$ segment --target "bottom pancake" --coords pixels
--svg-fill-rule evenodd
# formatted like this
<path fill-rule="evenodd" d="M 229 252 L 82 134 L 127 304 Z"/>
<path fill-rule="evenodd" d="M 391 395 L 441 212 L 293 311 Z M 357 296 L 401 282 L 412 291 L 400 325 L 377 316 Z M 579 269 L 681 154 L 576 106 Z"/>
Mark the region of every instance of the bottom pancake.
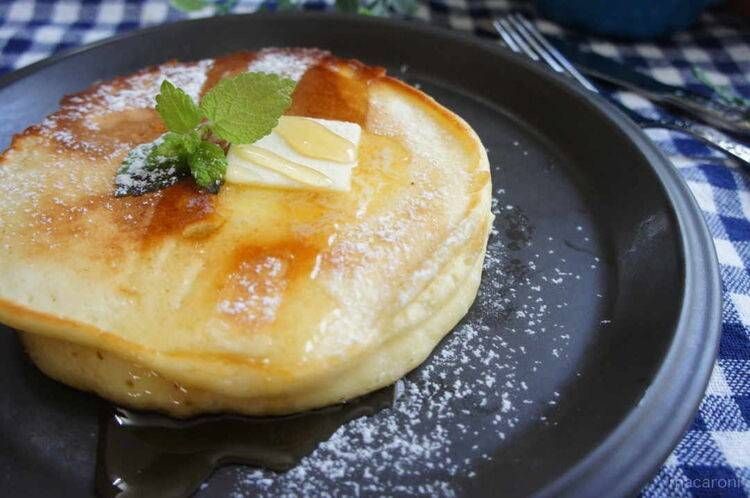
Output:
<path fill-rule="evenodd" d="M 406 333 L 396 336 L 364 361 L 356 363 L 352 369 L 329 382 L 305 393 L 271 398 L 239 398 L 181 384 L 150 369 L 123 358 L 115 353 L 33 333 L 21 333 L 20 338 L 33 362 L 47 375 L 64 383 L 82 390 L 93 392 L 116 403 L 142 410 L 154 410 L 176 417 L 187 417 L 204 413 L 238 413 L 252 415 L 281 414 L 345 401 L 357 393 L 373 391 L 394 382 L 424 361 L 441 338 L 449 332 L 467 312 L 475 298 L 481 278 L 485 247 L 484 242 L 479 251 L 477 247 L 456 257 L 447 265 L 444 272 L 425 291 L 428 299 L 436 294 L 444 295 L 446 290 L 451 290 L 449 297 L 433 309 L 438 311 Z M 476 235 L 484 238 L 491 222 L 490 217 Z"/>

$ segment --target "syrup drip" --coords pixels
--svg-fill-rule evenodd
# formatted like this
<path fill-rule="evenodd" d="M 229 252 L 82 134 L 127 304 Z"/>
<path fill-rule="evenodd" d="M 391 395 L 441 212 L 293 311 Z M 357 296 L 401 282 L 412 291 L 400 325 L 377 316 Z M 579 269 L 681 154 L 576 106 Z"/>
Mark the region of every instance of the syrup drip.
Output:
<path fill-rule="evenodd" d="M 209 416 L 186 420 L 179 420 L 156 414 L 132 411 L 104 404 L 100 415 L 96 478 L 96 493 L 103 498 L 122 498 L 148 496 L 174 498 L 190 496 L 219 466 L 235 463 L 264 468 L 278 472 L 289 470 L 348 421 L 370 415 L 393 405 L 395 392 L 394 386 L 390 386 L 347 403 L 293 415 L 270 417 L 247 417 L 231 415 Z"/>
<path fill-rule="evenodd" d="M 284 139 L 289 146 L 301 155 L 322 160 L 327 160 L 344 164 L 353 162 L 356 158 L 356 148 L 353 143 L 334 133 L 321 124 L 310 119 L 297 116 L 282 116 L 274 131 Z"/>

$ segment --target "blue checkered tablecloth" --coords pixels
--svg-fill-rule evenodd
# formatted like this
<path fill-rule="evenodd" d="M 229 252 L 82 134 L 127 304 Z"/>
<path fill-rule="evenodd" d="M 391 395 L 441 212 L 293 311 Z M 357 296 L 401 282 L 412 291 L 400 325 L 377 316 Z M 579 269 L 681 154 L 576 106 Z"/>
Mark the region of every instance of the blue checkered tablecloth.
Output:
<path fill-rule="evenodd" d="M 646 496 L 750 496 L 750 173 L 690 137 L 662 130 L 654 130 L 647 133 L 669 157 L 680 172 L 696 198 L 714 238 L 720 264 L 724 293 L 722 338 L 719 352 L 707 391 L 692 426 L 653 479 L 641 492 Z M 179 19 L 187 15 L 171 8 L 166 0 L 0 0 L 0 74 L 22 67 L 56 52 L 126 31 Z M 706 89 L 695 75 L 693 68 L 698 66 L 716 85 L 726 85 L 745 98 L 750 98 L 750 25 L 720 14 L 708 13 L 692 29 L 656 43 L 618 43 L 563 33 L 599 53 L 629 63 L 668 83 Z M 518 6 L 516 2 L 501 0 L 431 0 L 419 4 L 416 16 L 442 26 L 472 31 L 481 36 L 492 36 L 491 19 Z M 647 102 L 630 93 L 616 93 L 611 96 L 642 113 L 660 113 Z M 234 12 L 248 12 L 257 9 L 258 1 L 240 1 Z M 539 25 L 545 31 L 559 34 L 561 28 L 543 22 Z M 189 15 L 193 17 L 213 14 L 209 8 Z M 325 8 L 325 2 L 307 3 L 310 8 Z"/>

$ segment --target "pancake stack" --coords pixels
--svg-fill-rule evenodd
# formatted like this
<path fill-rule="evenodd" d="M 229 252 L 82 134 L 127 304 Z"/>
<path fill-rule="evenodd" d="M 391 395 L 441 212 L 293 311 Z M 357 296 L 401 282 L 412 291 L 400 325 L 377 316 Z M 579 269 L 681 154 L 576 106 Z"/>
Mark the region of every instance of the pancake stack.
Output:
<path fill-rule="evenodd" d="M 386 75 L 384 70 L 311 49 L 270 49 L 187 63 L 171 62 L 99 84 L 62 100 L 59 111 L 18 135 L 0 158 L 0 321 L 17 329 L 31 359 L 49 376 L 122 405 L 185 417 L 202 413 L 285 414 L 344 401 L 388 385 L 419 365 L 468 310 L 477 293 L 491 220 L 491 182 L 486 152 L 475 132 L 460 118 L 418 90 Z M 153 104 L 161 81 L 168 79 L 197 98 L 223 78 L 249 70 L 279 73 L 298 80 L 288 114 L 357 123 L 363 129 L 350 192 L 287 190 L 226 183 L 217 195 L 202 192 L 189 180 L 137 197 L 114 197 L 113 178 L 127 151 L 166 132 Z"/>

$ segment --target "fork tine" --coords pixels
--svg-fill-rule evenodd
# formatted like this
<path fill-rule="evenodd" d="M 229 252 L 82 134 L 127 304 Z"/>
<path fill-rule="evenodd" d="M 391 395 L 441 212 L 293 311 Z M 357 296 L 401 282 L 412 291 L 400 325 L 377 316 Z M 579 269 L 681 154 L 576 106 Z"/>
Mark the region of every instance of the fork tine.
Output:
<path fill-rule="evenodd" d="M 500 19 L 496 19 L 492 22 L 494 27 L 503 40 L 508 46 L 511 50 L 517 53 L 521 53 L 521 50 L 513 39 L 500 22 Z"/>
<path fill-rule="evenodd" d="M 540 47 L 548 56 L 552 58 L 567 72 L 588 90 L 598 93 L 597 88 L 574 67 L 544 36 L 530 21 L 520 14 L 516 14 L 513 19 L 522 26 L 535 40 Z M 548 57 L 543 57 L 546 62 Z"/>
<path fill-rule="evenodd" d="M 516 16 L 512 15 L 506 18 L 509 23 L 530 46 L 547 64 L 550 68 L 559 73 L 564 73 L 565 70 L 548 52 L 529 31 L 522 21 L 523 19 L 520 15 Z"/>
<path fill-rule="evenodd" d="M 498 18 L 495 23 L 496 28 L 502 37 L 513 51 L 518 53 L 522 52 L 534 61 L 539 61 L 539 57 L 533 49 L 527 44 L 514 27 L 510 25 L 507 18 Z M 506 40 L 511 39 L 510 43 Z"/>

